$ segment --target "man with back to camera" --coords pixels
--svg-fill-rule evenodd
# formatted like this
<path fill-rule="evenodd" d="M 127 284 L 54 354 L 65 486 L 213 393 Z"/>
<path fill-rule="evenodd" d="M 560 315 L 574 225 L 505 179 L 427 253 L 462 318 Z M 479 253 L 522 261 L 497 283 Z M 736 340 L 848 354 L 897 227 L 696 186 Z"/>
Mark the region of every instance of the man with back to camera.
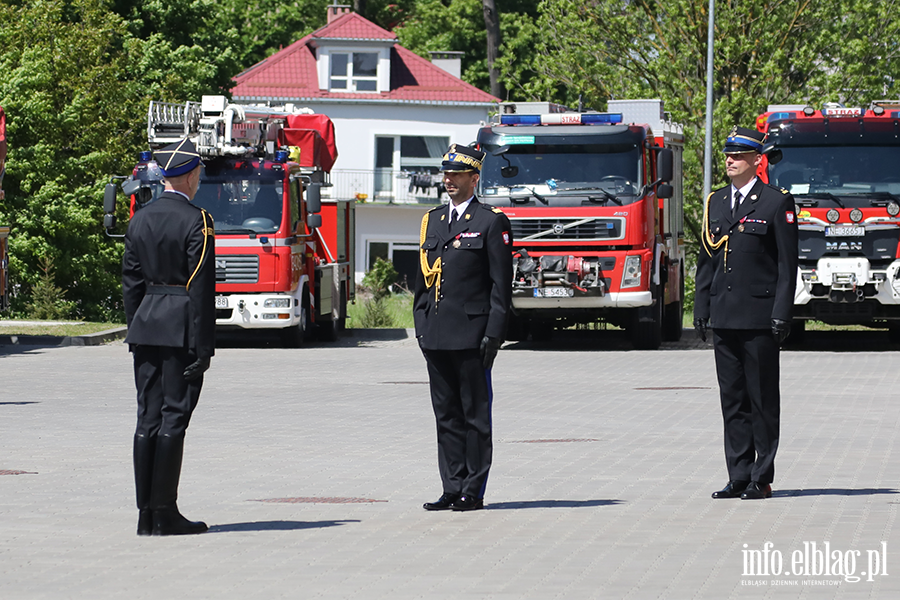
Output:
<path fill-rule="evenodd" d="M 185 139 L 154 153 L 165 179 L 165 190 L 157 200 L 136 211 L 126 232 L 123 262 L 123 292 L 128 331 L 126 341 L 133 353 L 138 412 L 133 451 L 137 504 L 139 510 L 138 535 L 173 535 L 202 533 L 208 530 L 206 523 L 189 521 L 180 514 L 176 504 L 183 454 L 185 432 L 200 395 L 204 372 L 208 369 L 215 345 L 215 296 L 214 226 L 212 216 L 190 203 L 199 188 L 201 168 L 200 156 L 191 142 Z"/>
<path fill-rule="evenodd" d="M 432 401 L 437 427 L 438 459 L 443 491 L 439 499 L 422 506 L 429 511 L 445 510 L 468 511 L 481 509 L 492 458 L 491 404 L 492 400 L 491 369 L 504 336 L 511 302 L 512 270 L 512 240 L 509 220 L 503 212 L 479 202 L 475 195 L 485 152 L 453 143 L 442 159 L 443 182 L 451 201 L 425 213 L 420 232 L 420 266 L 415 285 L 414 312 L 416 335 L 427 363 Z"/>
<path fill-rule="evenodd" d="M 694 324 L 701 339 L 706 342 L 708 327 L 712 332 L 724 427 L 724 445 L 729 481 L 723 489 L 712 494 L 713 498 L 763 499 L 772 497 L 771 484 L 774 478 L 774 460 L 779 441 L 780 398 L 779 381 L 779 346 L 789 335 L 797 273 L 798 237 L 794 201 L 786 190 L 764 184 L 756 175 L 762 156 L 764 133 L 735 126 L 725 143 L 726 168 L 731 184 L 711 193 L 706 200 L 696 278 Z"/>

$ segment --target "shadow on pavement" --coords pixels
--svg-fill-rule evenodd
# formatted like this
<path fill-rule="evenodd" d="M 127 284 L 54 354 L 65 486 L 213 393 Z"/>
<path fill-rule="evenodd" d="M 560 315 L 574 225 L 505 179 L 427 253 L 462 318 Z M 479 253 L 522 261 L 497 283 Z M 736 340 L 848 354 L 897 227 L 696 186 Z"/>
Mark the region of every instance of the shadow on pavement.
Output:
<path fill-rule="evenodd" d="M 316 338 L 315 334 L 311 332 L 300 348 L 317 348 L 356 347 L 373 342 L 387 342 L 404 340 L 414 336 L 411 330 L 400 328 L 388 328 L 384 329 L 347 329 L 341 332 L 336 341 L 322 341 Z M 217 330 L 216 337 L 216 348 L 286 348 L 280 336 L 280 330 Z"/>
<path fill-rule="evenodd" d="M 857 489 L 835 488 L 814 488 L 812 489 L 788 490 L 777 490 L 773 491 L 773 497 L 788 497 L 811 496 L 857 496 L 887 494 L 899 494 L 900 490 L 889 488 L 863 488 Z"/>
<path fill-rule="evenodd" d="M 356 523 L 361 522 L 358 520 L 341 520 L 337 521 L 316 521 L 312 522 L 294 521 L 267 521 L 236 523 L 210 526 L 209 533 L 218 533 L 248 531 L 287 531 L 338 526 L 347 523 Z"/>
<path fill-rule="evenodd" d="M 27 405 L 41 403 L 37 401 L 3 401 L 5 402 L 0 402 L 0 406 L 11 405 Z"/>
<path fill-rule="evenodd" d="M 528 501 L 508 502 L 490 503 L 486 505 L 486 509 L 495 510 L 526 509 L 533 508 L 580 508 L 606 506 L 621 504 L 624 501 L 612 499 L 598 499 L 596 500 L 542 500 Z"/>

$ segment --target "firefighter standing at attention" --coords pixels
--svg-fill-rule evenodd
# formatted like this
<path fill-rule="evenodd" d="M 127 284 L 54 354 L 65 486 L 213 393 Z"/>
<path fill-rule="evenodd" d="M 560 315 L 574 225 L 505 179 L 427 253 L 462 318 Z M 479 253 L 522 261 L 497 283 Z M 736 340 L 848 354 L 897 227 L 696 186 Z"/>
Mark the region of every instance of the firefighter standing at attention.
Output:
<path fill-rule="evenodd" d="M 423 218 L 420 234 L 420 266 L 415 285 L 414 312 L 416 335 L 427 363 L 432 403 L 437 425 L 438 461 L 444 492 L 437 501 L 424 504 L 425 510 L 448 510 L 467 511 L 481 509 L 492 457 L 491 405 L 492 401 L 491 368 L 504 336 L 511 303 L 512 269 L 510 221 L 503 212 L 479 202 L 475 195 L 485 152 L 453 143 L 442 159 L 443 182 L 451 200 L 450 204 L 430 210 Z"/>
<path fill-rule="evenodd" d="M 169 535 L 203 533 L 209 529 L 204 522 L 190 522 L 180 514 L 176 502 L 182 462 L 185 433 L 199 398 L 204 372 L 208 369 L 215 345 L 215 296 L 214 223 L 208 213 L 190 202 L 198 190 L 201 171 L 201 158 L 191 141 L 185 139 L 154 153 L 165 177 L 165 190 L 156 201 L 136 211 L 126 233 L 123 263 L 123 292 L 128 331 L 126 340 L 133 354 L 138 410 L 133 452 L 137 501 L 139 512 L 137 535 Z"/>
<path fill-rule="evenodd" d="M 696 278 L 694 325 L 704 342 L 711 328 L 724 425 L 724 448 L 729 481 L 723 489 L 712 494 L 713 498 L 762 499 L 772 497 L 771 484 L 774 478 L 774 461 L 779 441 L 780 395 L 779 382 L 779 345 L 789 335 L 798 265 L 798 232 L 793 198 L 787 191 L 763 183 L 756 175 L 762 156 L 764 133 L 735 126 L 725 143 L 726 169 L 732 184 L 712 192 L 706 200 Z"/>

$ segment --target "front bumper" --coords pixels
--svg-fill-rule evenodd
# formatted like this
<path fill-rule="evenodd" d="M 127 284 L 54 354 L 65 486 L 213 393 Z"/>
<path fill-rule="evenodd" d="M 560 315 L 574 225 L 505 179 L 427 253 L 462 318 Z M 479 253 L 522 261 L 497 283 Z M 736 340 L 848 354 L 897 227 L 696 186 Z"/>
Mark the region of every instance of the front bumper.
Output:
<path fill-rule="evenodd" d="M 281 329 L 296 326 L 302 321 L 300 301 L 291 294 L 281 293 L 266 293 L 264 294 L 217 294 L 216 321 L 217 327 L 227 328 L 254 329 Z M 285 307 L 266 308 L 264 304 L 268 299 L 288 300 L 291 306 Z M 224 300 L 225 306 L 221 306 Z"/>
<path fill-rule="evenodd" d="M 609 292 L 604 295 L 596 294 L 586 294 L 576 291 L 572 297 L 534 297 L 533 292 L 534 288 L 517 288 L 513 294 L 512 303 L 514 308 L 526 310 L 541 309 L 545 310 L 564 309 L 632 308 L 650 306 L 653 302 L 651 291 L 619 292 Z"/>

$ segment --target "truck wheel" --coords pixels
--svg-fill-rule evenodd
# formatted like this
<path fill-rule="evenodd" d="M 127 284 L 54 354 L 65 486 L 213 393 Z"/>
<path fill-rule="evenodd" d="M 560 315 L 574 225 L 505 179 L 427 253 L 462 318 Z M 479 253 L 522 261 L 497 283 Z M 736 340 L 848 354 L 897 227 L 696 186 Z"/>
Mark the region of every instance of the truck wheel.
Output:
<path fill-rule="evenodd" d="M 796 319 L 791 322 L 791 332 L 785 341 L 784 345 L 797 345 L 802 344 L 805 338 L 806 320 Z"/>
<path fill-rule="evenodd" d="M 889 341 L 894 344 L 900 344 L 900 323 L 891 322 L 888 326 L 888 333 Z"/>
<path fill-rule="evenodd" d="M 555 321 L 537 320 L 530 320 L 529 327 L 532 341 L 537 342 L 547 342 L 551 340 L 555 329 Z"/>
<path fill-rule="evenodd" d="M 317 337 L 320 341 L 329 342 L 333 342 L 338 339 L 339 331 L 338 319 L 334 319 L 324 320 L 324 318 L 317 323 Z"/>
<path fill-rule="evenodd" d="M 281 334 L 283 345 L 290 348 L 301 347 L 309 334 L 311 328 L 310 313 L 310 307 L 308 293 L 308 289 L 304 286 L 301 295 L 302 299 L 301 304 L 301 317 L 300 321 L 297 325 L 282 330 Z"/>
<path fill-rule="evenodd" d="M 527 339 L 528 332 L 526 325 L 527 321 L 511 312 L 507 326 L 506 340 L 518 342 Z"/>
<path fill-rule="evenodd" d="M 683 305 L 681 300 L 666 305 L 663 310 L 663 330 L 662 335 L 664 340 L 673 342 L 681 340 L 683 327 Z"/>
<path fill-rule="evenodd" d="M 639 308 L 634 310 L 630 332 L 631 341 L 635 349 L 644 350 L 654 350 L 660 347 L 662 340 L 662 331 L 663 309 L 661 296 L 658 290 L 654 294 L 655 304 L 645 310 Z M 646 315 L 649 311 L 652 318 L 645 321 L 641 321 L 641 314 Z"/>

